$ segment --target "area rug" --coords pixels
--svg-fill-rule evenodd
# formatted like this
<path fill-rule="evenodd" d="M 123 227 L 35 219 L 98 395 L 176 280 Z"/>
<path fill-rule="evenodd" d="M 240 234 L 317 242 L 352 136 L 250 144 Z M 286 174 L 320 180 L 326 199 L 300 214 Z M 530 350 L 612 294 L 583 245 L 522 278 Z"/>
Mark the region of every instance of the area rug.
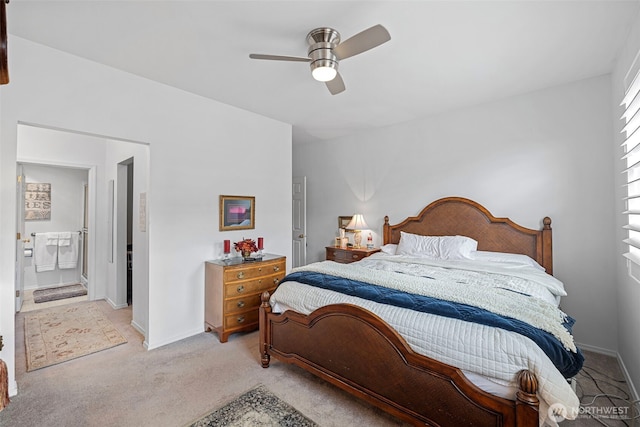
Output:
<path fill-rule="evenodd" d="M 82 302 L 80 303 L 33 311 L 25 314 L 25 336 L 27 367 L 27 371 L 39 369 L 107 349 L 128 342 L 94 302 Z"/>
<path fill-rule="evenodd" d="M 41 289 L 35 290 L 33 293 L 33 298 L 35 303 L 40 303 L 57 300 L 87 295 L 87 289 L 81 284 L 72 284 L 74 285 L 69 285 L 51 288 Z"/>
<path fill-rule="evenodd" d="M 304 416 L 293 407 L 280 399 L 269 391 L 265 386 L 261 385 L 240 396 L 224 406 L 212 412 L 189 425 L 189 427 L 212 427 L 216 426 L 235 427 L 273 426 L 294 427 L 317 427 L 318 425 Z"/>

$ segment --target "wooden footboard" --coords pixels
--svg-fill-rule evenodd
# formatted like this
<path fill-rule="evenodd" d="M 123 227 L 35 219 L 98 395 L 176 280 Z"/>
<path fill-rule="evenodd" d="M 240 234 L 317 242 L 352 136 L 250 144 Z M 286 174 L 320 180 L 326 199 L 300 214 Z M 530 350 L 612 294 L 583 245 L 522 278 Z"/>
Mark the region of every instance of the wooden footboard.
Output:
<path fill-rule="evenodd" d="M 450 426 L 506 426 L 533 427 L 538 425 L 537 379 L 530 371 L 520 371 L 518 379 L 519 390 L 515 401 L 496 397 L 479 389 L 469 381 L 459 369 L 415 353 L 408 346 L 405 340 L 378 316 L 357 306 L 346 304 L 325 306 L 306 316 L 290 311 L 280 314 L 271 313 L 269 294 L 264 292 L 260 309 L 260 347 L 262 367 L 268 367 L 271 357 L 296 365 L 363 399 L 397 417 L 417 425 Z"/>

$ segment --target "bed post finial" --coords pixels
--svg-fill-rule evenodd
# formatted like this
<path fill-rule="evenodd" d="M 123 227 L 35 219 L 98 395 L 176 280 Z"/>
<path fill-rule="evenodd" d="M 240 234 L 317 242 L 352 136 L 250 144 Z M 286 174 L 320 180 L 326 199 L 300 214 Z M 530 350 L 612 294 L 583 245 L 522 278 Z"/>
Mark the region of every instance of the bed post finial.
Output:
<path fill-rule="evenodd" d="M 537 425 L 539 416 L 538 414 L 539 400 L 537 396 L 538 386 L 538 382 L 535 374 L 528 370 L 522 370 L 518 372 L 517 377 L 518 390 L 516 394 L 516 415 L 519 426 L 521 422 L 525 425 Z"/>
<path fill-rule="evenodd" d="M 383 244 L 387 244 L 390 243 L 390 237 L 391 239 L 390 232 L 389 216 L 385 215 L 384 219 L 383 230 Z"/>
<path fill-rule="evenodd" d="M 551 218 L 547 216 L 543 218 L 543 227 L 541 231 L 542 243 L 540 247 L 542 251 L 542 266 L 545 267 L 547 273 L 553 276 L 553 269 L 552 246 L 552 237 Z"/>

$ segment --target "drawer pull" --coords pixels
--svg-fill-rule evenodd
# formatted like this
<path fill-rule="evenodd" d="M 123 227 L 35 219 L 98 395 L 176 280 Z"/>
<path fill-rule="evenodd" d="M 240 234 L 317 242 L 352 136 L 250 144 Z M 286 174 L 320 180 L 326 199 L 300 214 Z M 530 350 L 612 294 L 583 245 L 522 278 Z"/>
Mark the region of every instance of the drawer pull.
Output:
<path fill-rule="evenodd" d="M 243 279 L 244 277 L 244 271 L 240 271 L 237 275 L 238 280 L 239 279 Z"/>
<path fill-rule="evenodd" d="M 274 284 L 278 284 L 279 282 L 279 278 L 274 278 L 273 281 Z"/>
<path fill-rule="evenodd" d="M 354 254 L 352 256 L 353 259 L 357 259 L 358 257 L 358 255 Z"/>
<path fill-rule="evenodd" d="M 237 318 L 237 322 L 239 323 L 243 323 L 245 321 L 245 317 L 244 316 L 240 316 Z"/>
<path fill-rule="evenodd" d="M 237 307 L 239 308 L 243 308 L 245 306 L 245 302 L 244 301 L 241 301 L 237 302 Z"/>
<path fill-rule="evenodd" d="M 237 291 L 238 293 L 242 293 L 244 291 L 244 287 L 245 286 L 241 285 L 237 287 Z"/>
<path fill-rule="evenodd" d="M 280 270 L 279 266 L 274 266 L 273 268 L 274 272 L 278 272 Z"/>

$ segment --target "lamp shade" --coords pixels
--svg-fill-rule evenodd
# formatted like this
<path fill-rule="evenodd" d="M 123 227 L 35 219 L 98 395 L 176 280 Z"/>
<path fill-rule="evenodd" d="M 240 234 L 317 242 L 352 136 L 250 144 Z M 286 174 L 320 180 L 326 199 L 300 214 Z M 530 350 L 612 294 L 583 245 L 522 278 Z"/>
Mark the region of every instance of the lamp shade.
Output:
<path fill-rule="evenodd" d="M 348 230 L 360 230 L 369 229 L 369 227 L 366 223 L 362 214 L 355 214 L 347 225 L 346 228 Z"/>

